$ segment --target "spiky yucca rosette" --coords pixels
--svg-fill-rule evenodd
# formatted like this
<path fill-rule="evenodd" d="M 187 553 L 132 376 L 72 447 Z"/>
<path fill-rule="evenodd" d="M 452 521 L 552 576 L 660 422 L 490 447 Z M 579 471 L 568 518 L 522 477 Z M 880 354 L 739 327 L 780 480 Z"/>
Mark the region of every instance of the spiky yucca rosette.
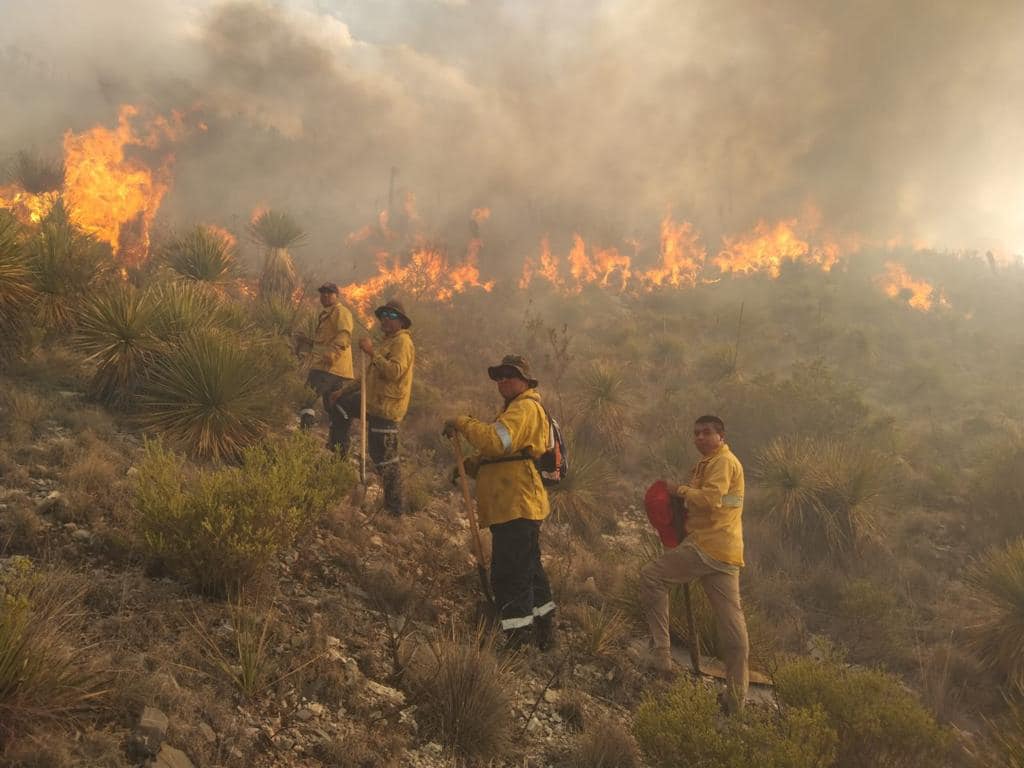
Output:
<path fill-rule="evenodd" d="M 169 268 L 183 279 L 215 286 L 221 286 L 233 279 L 237 271 L 237 264 L 234 243 L 221 232 L 208 227 L 198 226 L 190 230 L 174 237 L 164 246 L 162 255 L 164 261 Z"/>
<path fill-rule="evenodd" d="M 259 281 L 260 295 L 266 298 L 275 297 L 280 299 L 291 300 L 300 285 L 299 277 L 289 249 L 300 245 L 306 240 L 306 234 L 287 213 L 268 210 L 257 215 L 249 225 L 249 233 L 253 240 L 265 249 L 263 266 Z"/>
<path fill-rule="evenodd" d="M 29 314 L 35 295 L 30 281 L 31 275 L 19 237 L 19 226 L 13 216 L 0 209 L 0 362 L 6 358 L 21 346 L 28 329 Z"/>

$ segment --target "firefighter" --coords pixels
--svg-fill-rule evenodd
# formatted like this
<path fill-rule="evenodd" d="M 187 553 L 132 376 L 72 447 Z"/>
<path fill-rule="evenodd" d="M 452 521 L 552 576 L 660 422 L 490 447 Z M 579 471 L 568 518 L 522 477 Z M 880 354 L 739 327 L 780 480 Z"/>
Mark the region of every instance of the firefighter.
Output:
<path fill-rule="evenodd" d="M 330 406 L 331 395 L 354 379 L 351 345 L 353 322 L 352 313 L 341 304 L 338 286 L 332 282 L 326 282 L 318 288 L 320 302 L 323 308 L 318 317 L 313 339 L 301 334 L 296 334 L 299 348 L 311 351 L 311 364 L 306 383 L 322 400 L 331 425 L 328 447 L 333 450 L 339 445 L 336 433 L 337 416 Z M 315 422 L 315 414 L 312 408 L 306 408 L 299 412 L 302 428 L 310 428 Z"/>
<path fill-rule="evenodd" d="M 504 401 L 504 406 L 494 422 L 483 422 L 467 415 L 448 420 L 443 428 L 446 437 L 460 432 L 478 453 L 466 460 L 467 472 L 474 478 L 480 527 L 489 527 L 493 539 L 490 579 L 506 647 L 516 648 L 531 640 L 544 651 L 553 645 L 555 602 L 541 561 L 540 528 L 550 509 L 547 493 L 534 462 L 551 447 L 552 429 L 537 390 L 538 381 L 531 376 L 528 362 L 522 356 L 510 355 L 487 370 Z"/>
<path fill-rule="evenodd" d="M 723 708 L 732 714 L 743 708 L 748 686 L 748 634 L 740 599 L 739 572 L 743 564 L 742 514 L 744 494 L 744 475 L 742 466 L 725 441 L 725 425 L 719 417 L 709 415 L 698 418 L 694 427 L 694 442 L 702 458 L 695 466 L 686 484 L 667 482 L 669 493 L 681 499 L 685 507 L 683 526 L 685 537 L 681 544 L 665 552 L 641 570 L 640 595 L 652 637 L 652 655 L 650 662 L 661 674 L 672 675 L 672 659 L 670 651 L 668 592 L 673 586 L 699 580 L 707 596 L 715 618 L 719 648 L 726 668 L 727 689 L 722 701 Z"/>
<path fill-rule="evenodd" d="M 400 424 L 406 413 L 411 399 L 415 349 L 410 331 L 411 323 L 401 302 L 392 298 L 374 311 L 385 337 L 378 346 L 368 337 L 360 338 L 359 347 L 369 360 L 365 384 L 368 439 L 368 453 L 382 479 L 385 508 L 394 516 L 402 515 L 404 506 L 399 455 L 399 434 Z M 349 448 L 351 420 L 360 412 L 360 392 L 357 390 L 337 398 L 333 409 L 339 414 L 338 427 L 338 439 L 344 451 Z"/>

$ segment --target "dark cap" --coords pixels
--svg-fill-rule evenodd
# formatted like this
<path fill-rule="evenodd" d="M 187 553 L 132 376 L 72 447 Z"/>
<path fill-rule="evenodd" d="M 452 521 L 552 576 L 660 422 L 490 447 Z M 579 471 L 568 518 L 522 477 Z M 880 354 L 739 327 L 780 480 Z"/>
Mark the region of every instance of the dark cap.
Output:
<path fill-rule="evenodd" d="M 384 305 L 377 307 L 374 311 L 375 316 L 380 320 L 385 313 L 396 313 L 402 322 L 405 329 L 411 327 L 411 321 L 405 312 L 404 306 L 399 300 L 392 298 L 387 301 Z"/>
<path fill-rule="evenodd" d="M 496 380 L 503 375 L 507 376 L 511 372 L 526 381 L 531 388 L 538 386 L 538 381 L 531 376 L 530 367 L 528 362 L 522 355 L 506 355 L 499 364 L 488 368 L 488 375 L 492 380 Z"/>
<path fill-rule="evenodd" d="M 338 287 L 336 283 L 330 282 L 326 282 L 318 288 L 318 292 L 325 293 L 330 293 L 339 294 L 340 292 Z"/>

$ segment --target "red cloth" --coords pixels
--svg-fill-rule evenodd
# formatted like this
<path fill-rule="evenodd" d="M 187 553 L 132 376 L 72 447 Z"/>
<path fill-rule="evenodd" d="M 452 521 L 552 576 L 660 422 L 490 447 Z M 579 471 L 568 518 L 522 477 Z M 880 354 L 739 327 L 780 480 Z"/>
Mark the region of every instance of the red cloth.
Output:
<path fill-rule="evenodd" d="M 650 522 L 657 532 L 662 542 L 666 547 L 671 548 L 678 546 L 680 540 L 673 522 L 675 505 L 666 483 L 662 480 L 658 480 L 647 489 L 644 500 L 645 509 Z"/>

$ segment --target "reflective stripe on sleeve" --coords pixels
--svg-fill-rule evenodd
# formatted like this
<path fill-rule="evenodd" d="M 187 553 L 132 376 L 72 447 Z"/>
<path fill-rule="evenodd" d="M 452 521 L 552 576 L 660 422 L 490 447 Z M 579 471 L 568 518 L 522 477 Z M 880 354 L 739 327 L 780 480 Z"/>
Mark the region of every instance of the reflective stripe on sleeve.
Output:
<path fill-rule="evenodd" d="M 722 501 L 722 505 L 725 507 L 741 507 L 743 502 L 743 497 L 738 495 L 731 494 L 723 496 Z"/>
<path fill-rule="evenodd" d="M 503 449 L 506 453 L 511 450 L 512 444 L 511 436 L 506 426 L 500 422 L 495 422 L 494 427 L 497 434 L 502 445 Z"/>

